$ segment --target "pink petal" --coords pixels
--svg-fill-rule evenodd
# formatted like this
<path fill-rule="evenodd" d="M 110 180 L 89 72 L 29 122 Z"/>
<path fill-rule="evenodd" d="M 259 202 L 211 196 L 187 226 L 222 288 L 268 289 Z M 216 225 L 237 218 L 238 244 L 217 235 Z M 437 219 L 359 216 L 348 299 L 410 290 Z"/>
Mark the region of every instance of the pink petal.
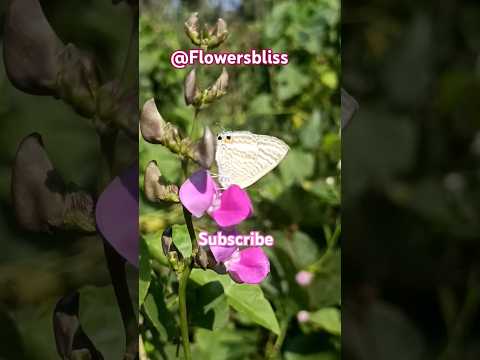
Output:
<path fill-rule="evenodd" d="M 229 259 L 232 255 L 238 248 L 235 246 L 209 246 L 212 253 L 214 257 L 217 262 L 223 262 Z"/>
<path fill-rule="evenodd" d="M 252 247 L 241 250 L 238 252 L 233 254 L 231 258 L 225 262 L 226 269 L 234 281 L 250 284 L 257 284 L 264 280 L 270 270 L 270 266 L 268 258 L 262 249 L 258 247 Z"/>
<path fill-rule="evenodd" d="M 115 177 L 100 196 L 96 205 L 96 220 L 98 228 L 107 241 L 114 247 L 117 252 L 129 261 L 133 265 L 138 266 L 138 242 L 139 238 L 138 219 L 138 165 L 137 163 L 120 176 Z"/>
<path fill-rule="evenodd" d="M 231 185 L 228 189 L 223 192 L 220 199 L 220 206 L 210 214 L 220 227 L 228 227 L 239 224 L 246 219 L 253 213 L 253 209 L 251 201 L 246 191 L 242 189 L 237 185 Z"/>
<path fill-rule="evenodd" d="M 197 218 L 201 217 L 211 205 L 213 201 L 214 195 L 217 191 L 217 186 L 210 175 L 208 171 L 202 169 L 196 172 L 187 179 L 180 188 L 179 195 L 182 204 Z"/>
<path fill-rule="evenodd" d="M 214 245 L 210 245 L 209 247 L 214 257 L 217 262 L 223 262 L 229 259 L 236 250 L 238 249 L 237 246 L 226 246 Z M 233 235 L 235 236 L 239 234 L 238 233 L 234 227 L 232 228 L 224 229 L 220 229 L 219 232 L 226 236 Z"/>

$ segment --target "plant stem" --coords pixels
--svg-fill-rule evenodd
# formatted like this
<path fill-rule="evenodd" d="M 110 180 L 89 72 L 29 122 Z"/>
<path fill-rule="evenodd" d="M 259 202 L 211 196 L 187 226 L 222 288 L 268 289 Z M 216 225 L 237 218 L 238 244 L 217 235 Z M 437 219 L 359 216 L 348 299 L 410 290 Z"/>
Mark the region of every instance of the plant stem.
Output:
<path fill-rule="evenodd" d="M 282 323 L 280 329 L 280 333 L 277 337 L 274 344 L 273 345 L 268 351 L 266 355 L 267 360 L 272 360 L 277 358 L 282 346 L 284 341 L 286 337 L 287 330 L 288 328 L 289 318 L 286 318 Z"/>
<path fill-rule="evenodd" d="M 449 338 L 448 343 L 444 351 L 439 358 L 441 360 L 445 360 L 458 359 L 463 357 L 461 351 L 462 345 L 468 332 L 471 327 L 477 313 L 478 313 L 480 306 L 479 273 L 477 269 L 472 269 L 469 276 L 467 293 L 463 305 L 454 322 Z"/>
<path fill-rule="evenodd" d="M 189 277 L 191 270 L 190 261 L 188 261 L 179 278 L 179 302 L 180 322 L 180 326 L 182 342 L 185 360 L 191 360 L 191 355 L 189 339 L 188 317 L 187 315 L 186 292 L 187 285 Z"/>

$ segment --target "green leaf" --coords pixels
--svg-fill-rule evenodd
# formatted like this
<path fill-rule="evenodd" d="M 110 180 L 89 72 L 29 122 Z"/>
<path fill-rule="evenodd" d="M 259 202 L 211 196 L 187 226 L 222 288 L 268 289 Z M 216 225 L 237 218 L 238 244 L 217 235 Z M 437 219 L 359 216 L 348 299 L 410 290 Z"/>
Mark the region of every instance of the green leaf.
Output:
<path fill-rule="evenodd" d="M 312 149 L 316 148 L 319 144 L 321 139 L 321 118 L 322 120 L 321 112 L 317 109 L 315 109 L 309 121 L 303 127 L 300 132 L 300 139 L 303 147 L 307 149 Z"/>
<path fill-rule="evenodd" d="M 323 255 L 321 265 L 317 270 L 313 283 L 307 288 L 312 304 L 313 302 L 319 308 L 329 306 L 335 306 L 341 304 L 341 254 L 340 250 L 335 250 Z"/>
<path fill-rule="evenodd" d="M 230 327 L 231 328 L 225 328 L 220 331 L 211 331 L 202 329 L 198 329 L 195 333 L 195 341 L 193 351 L 195 355 L 195 359 L 222 360 L 235 360 L 250 359 L 254 358 L 256 351 L 256 340 L 258 336 L 258 332 L 249 330 Z"/>
<path fill-rule="evenodd" d="M 192 254 L 192 246 L 188 230 L 186 225 L 173 225 L 172 230 L 173 238 L 173 242 L 184 258 L 189 258 Z"/>
<path fill-rule="evenodd" d="M 153 233 L 143 234 L 142 237 L 147 247 L 149 253 L 149 257 L 158 261 L 162 264 L 168 266 L 168 262 L 163 252 L 161 241 L 161 237 L 162 233 L 160 232 L 155 232 Z"/>
<path fill-rule="evenodd" d="M 278 335 L 280 331 L 279 325 L 274 312 L 269 301 L 265 298 L 261 287 L 257 285 L 241 284 L 236 283 L 227 275 L 220 275 L 210 270 L 205 271 L 197 269 L 193 269 L 190 278 L 195 282 L 202 285 L 212 281 L 219 281 L 222 285 L 229 305 L 252 321 L 268 329 Z"/>
<path fill-rule="evenodd" d="M 309 78 L 296 65 L 290 64 L 281 69 L 276 78 L 278 87 L 278 98 L 283 101 L 287 100 L 295 96 L 299 95 L 309 82 Z"/>
<path fill-rule="evenodd" d="M 341 336 L 341 317 L 339 309 L 332 307 L 327 307 L 329 308 L 324 308 L 317 311 L 311 314 L 310 315 L 310 320 L 313 324 L 330 333 L 331 334 Z"/>
<path fill-rule="evenodd" d="M 140 237 L 140 247 L 139 270 L 139 297 L 138 301 L 139 306 L 141 306 L 147 294 L 151 279 L 151 275 L 150 258 L 148 248 L 146 243 L 143 237 Z"/>
<path fill-rule="evenodd" d="M 281 162 L 280 166 L 280 170 L 281 174 L 283 180 L 286 185 L 290 185 L 295 182 L 299 183 L 313 174 L 314 168 L 314 158 L 313 154 L 301 151 L 302 150 L 292 149 L 288 154 L 285 159 Z"/>
<path fill-rule="evenodd" d="M 222 328 L 227 324 L 229 316 L 229 311 L 228 302 L 221 283 L 217 281 L 209 282 L 189 292 L 189 298 L 187 301 L 189 305 L 191 322 L 192 325 L 204 328 L 210 330 L 214 330 Z"/>
<path fill-rule="evenodd" d="M 296 231 L 293 236 L 292 243 L 295 259 L 300 269 L 305 268 L 317 260 L 319 256 L 319 250 L 317 245 L 307 234 L 300 231 Z"/>
<path fill-rule="evenodd" d="M 176 323 L 173 314 L 169 311 L 165 302 L 165 295 L 162 286 L 153 281 L 151 284 L 150 291 L 146 297 L 143 304 L 144 312 L 150 321 L 158 332 L 160 337 L 163 341 L 167 341 L 169 339 L 173 339 L 176 335 Z"/>

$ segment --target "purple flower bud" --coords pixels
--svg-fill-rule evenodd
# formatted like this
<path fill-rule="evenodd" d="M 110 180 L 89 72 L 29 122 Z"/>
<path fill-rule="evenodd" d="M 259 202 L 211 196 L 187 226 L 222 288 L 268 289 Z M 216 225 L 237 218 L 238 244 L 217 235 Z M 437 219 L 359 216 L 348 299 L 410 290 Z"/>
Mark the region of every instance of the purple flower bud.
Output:
<path fill-rule="evenodd" d="M 204 103 L 202 105 L 211 103 L 220 98 L 226 94 L 229 80 L 229 76 L 227 71 L 225 67 L 224 67 L 221 74 L 216 80 L 214 84 L 205 90 L 205 96 L 203 100 Z"/>
<path fill-rule="evenodd" d="M 215 156 L 216 143 L 216 139 L 213 133 L 208 126 L 205 126 L 203 135 L 199 142 L 195 144 L 194 157 L 196 162 L 206 169 L 210 168 L 214 160 Z"/>
<path fill-rule="evenodd" d="M 172 246 L 176 248 L 174 243 L 173 245 L 172 231 L 172 227 L 170 226 L 163 231 L 161 239 L 162 244 L 162 248 L 164 255 L 168 257 L 168 255 Z"/>
<path fill-rule="evenodd" d="M 160 143 L 166 145 L 166 142 L 179 142 L 179 134 L 177 128 L 169 123 L 166 123 L 158 111 L 154 99 L 150 99 L 144 104 L 140 119 L 140 128 L 143 138 L 148 142 L 156 144 Z"/>
<path fill-rule="evenodd" d="M 196 85 L 196 71 L 194 67 L 187 75 L 184 82 L 184 94 L 186 105 L 189 105 L 194 104 L 195 99 L 199 93 L 198 89 Z"/>
<path fill-rule="evenodd" d="M 51 27 L 44 15 L 38 0 L 11 0 L 8 5 L 5 18 L 4 37 L 4 59 L 7 76 L 15 87 L 27 93 L 37 95 L 55 95 L 57 76 L 59 69 L 59 62 L 58 55 L 63 48 L 63 44 Z"/>
<path fill-rule="evenodd" d="M 313 278 L 313 273 L 306 271 L 301 271 L 296 274 L 295 279 L 298 284 L 305 287 L 309 285 L 310 285 L 311 282 Z"/>
<path fill-rule="evenodd" d="M 86 117 L 91 117 L 96 111 L 97 105 L 95 96 L 100 85 L 100 77 L 96 63 L 91 55 L 83 52 L 72 44 L 67 44 L 58 57 L 59 61 L 59 65 L 57 81 L 57 95 L 74 109 L 79 114 Z"/>
<path fill-rule="evenodd" d="M 156 161 L 150 161 L 147 166 L 145 171 L 144 182 L 144 191 L 145 195 L 149 201 L 158 203 L 159 202 L 179 202 L 178 190 L 177 186 L 173 184 L 169 185 L 164 184 L 162 178 L 161 173 L 157 165 Z"/>
<path fill-rule="evenodd" d="M 309 321 L 310 317 L 310 315 L 308 311 L 302 310 L 297 313 L 297 319 L 299 323 L 304 323 Z"/>
<path fill-rule="evenodd" d="M 95 125 L 100 132 L 113 125 L 120 129 L 135 142 L 138 141 L 138 121 L 139 117 L 138 104 L 138 91 L 136 87 L 127 89 L 123 88 L 123 86 L 118 80 L 114 80 L 103 85 L 96 91 L 96 111 L 97 113 L 96 120 L 98 120 Z"/>
<path fill-rule="evenodd" d="M 87 335 L 82 328 L 79 317 L 79 292 L 67 295 L 60 299 L 55 306 L 53 318 L 53 327 L 57 351 L 62 359 L 104 359 L 102 355 L 96 348 L 92 341 Z"/>
<path fill-rule="evenodd" d="M 214 27 L 209 29 L 208 32 L 208 40 L 207 44 L 209 49 L 213 49 L 213 48 L 217 47 L 225 41 L 229 34 L 228 31 L 227 27 L 227 23 L 221 18 L 220 17 Z"/>
<path fill-rule="evenodd" d="M 50 231 L 52 227 L 58 227 L 62 224 L 65 207 L 64 197 L 66 190 L 65 183 L 53 166 L 45 150 L 41 136 L 37 133 L 33 133 L 22 140 L 18 148 L 14 163 L 12 178 L 12 186 L 13 204 L 16 217 L 20 225 L 27 230 L 38 232 L 46 232 Z"/>
<path fill-rule="evenodd" d="M 200 45 L 201 41 L 200 37 L 199 26 L 198 24 L 199 20 L 198 16 L 198 12 L 196 12 L 191 14 L 184 24 L 184 28 L 187 35 L 190 39 L 194 45 Z"/>

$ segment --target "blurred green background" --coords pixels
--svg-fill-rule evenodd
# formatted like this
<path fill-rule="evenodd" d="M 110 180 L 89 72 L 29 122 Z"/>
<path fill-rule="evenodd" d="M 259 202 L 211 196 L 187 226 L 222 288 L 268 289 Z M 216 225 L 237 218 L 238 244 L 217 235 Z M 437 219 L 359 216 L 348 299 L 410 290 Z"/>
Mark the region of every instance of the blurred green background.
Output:
<path fill-rule="evenodd" d="M 107 359 L 120 359 L 123 351 L 124 338 L 122 324 L 104 258 L 102 240 L 97 236 L 86 237 L 68 233 L 44 235 L 28 233 L 18 228 L 13 213 L 10 194 L 10 172 L 18 144 L 24 137 L 33 132 L 41 133 L 47 151 L 54 165 L 67 182 L 74 182 L 83 188 L 96 192 L 98 168 L 100 164 L 97 136 L 89 119 L 81 118 L 62 102 L 49 97 L 39 97 L 25 94 L 15 89 L 7 79 L 2 56 L 0 60 L 0 295 L 0 358 L 16 360 L 28 359 L 49 360 L 58 358 L 55 346 L 52 324 L 53 310 L 58 299 L 68 292 L 79 289 L 80 295 L 80 314 L 83 328 Z M 109 1 L 73 1 L 48 0 L 40 1 L 47 18 L 61 39 L 66 43 L 71 43 L 95 55 L 105 79 L 111 79 L 121 71 L 128 42 L 131 21 L 128 6 L 121 4 L 115 6 Z M 3 51 L 2 32 L 7 1 L 0 1 L 0 52 Z M 137 276 L 134 281 L 137 288 Z"/>
<path fill-rule="evenodd" d="M 360 110 L 343 137 L 343 228 L 344 354 L 347 359 L 480 359 L 479 325 L 480 293 L 480 109 L 477 97 L 480 86 L 479 58 L 480 42 L 480 5 L 474 1 L 366 1 L 344 1 L 342 5 L 342 85 L 360 102 Z"/>
<path fill-rule="evenodd" d="M 187 135 L 190 131 L 194 110 L 184 104 L 183 81 L 189 69 L 177 70 L 170 65 L 169 58 L 173 51 L 192 47 L 183 31 L 183 23 L 192 12 L 199 12 L 200 22 L 213 25 L 220 16 L 227 22 L 230 35 L 227 40 L 217 51 L 244 51 L 267 48 L 288 53 L 290 62 L 287 66 L 228 67 L 229 79 L 228 94 L 219 101 L 201 112 L 197 120 L 200 124 L 210 126 L 215 133 L 223 130 L 248 130 L 255 133 L 272 135 L 282 139 L 290 145 L 290 152 L 277 169 L 247 190 L 254 202 L 255 216 L 243 224 L 241 230 L 257 229 L 262 232 L 275 234 L 276 246 L 267 250 L 271 263 L 271 275 L 262 285 L 265 295 L 271 302 L 285 338 L 278 343 L 281 347 L 280 358 L 289 359 L 340 359 L 340 248 L 326 244 L 340 222 L 340 107 L 339 103 L 340 57 L 340 4 L 339 0 L 267 1 L 232 0 L 228 1 L 141 1 L 140 34 L 140 104 L 153 97 L 164 119 L 177 125 Z M 275 342 L 273 334 L 254 324 L 251 318 L 232 312 L 222 313 L 215 307 L 215 314 L 223 319 L 215 329 L 195 322 L 192 336 L 194 357 L 200 359 L 264 359 L 267 348 Z M 155 267 L 149 294 L 142 309 L 141 331 L 148 356 L 152 359 L 174 359 L 179 336 L 171 335 L 170 326 L 177 326 L 175 285 L 166 266 Z M 183 222 L 181 207 L 153 205 L 141 196 L 141 230 L 150 252 L 161 258 L 160 235 L 168 224 Z M 180 160 L 160 146 L 140 141 L 140 181 L 143 182 L 143 172 L 149 160 L 156 160 L 163 175 L 169 182 L 181 184 Z M 197 78 L 202 89 L 210 85 L 221 72 L 221 65 L 197 68 Z M 316 271 L 312 284 L 301 288 L 293 279 L 299 270 Z M 295 317 L 301 309 L 311 313 L 311 321 L 300 324 Z M 199 296 L 189 298 L 189 311 L 196 311 L 201 301 Z M 205 218 L 195 223 L 199 227 L 211 227 L 211 221 Z M 202 127 L 197 125 L 195 136 L 200 136 Z"/>

